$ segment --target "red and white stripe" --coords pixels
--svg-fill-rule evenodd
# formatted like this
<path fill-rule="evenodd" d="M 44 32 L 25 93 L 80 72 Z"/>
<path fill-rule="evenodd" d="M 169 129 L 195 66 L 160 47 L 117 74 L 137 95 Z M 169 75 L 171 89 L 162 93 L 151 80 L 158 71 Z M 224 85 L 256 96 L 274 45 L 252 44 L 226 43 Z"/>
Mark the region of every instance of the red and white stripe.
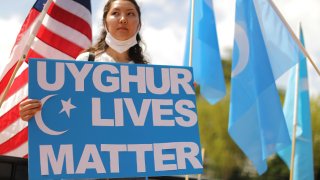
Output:
<path fill-rule="evenodd" d="M 48 10 L 42 22 L 34 40 L 29 46 L 31 47 L 27 54 L 26 62 L 28 62 L 28 58 L 40 58 L 63 59 L 75 59 L 80 52 L 91 45 L 92 36 L 91 33 L 91 13 L 87 8 L 72 0 L 54 0 Z M 28 94 L 28 64 L 24 63 L 19 70 L 0 110 L 0 155 L 20 157 L 26 157 L 28 154 L 28 130 L 27 123 L 21 120 L 19 114 L 19 105 L 21 101 L 27 98 Z M 4 92 L 5 87 L 9 80 L 16 64 L 23 53 L 23 50 L 27 44 L 28 39 L 36 23 L 40 13 L 33 9 L 30 12 L 19 33 L 15 44 L 12 50 L 10 58 L 4 71 L 0 78 L 0 93 Z"/>

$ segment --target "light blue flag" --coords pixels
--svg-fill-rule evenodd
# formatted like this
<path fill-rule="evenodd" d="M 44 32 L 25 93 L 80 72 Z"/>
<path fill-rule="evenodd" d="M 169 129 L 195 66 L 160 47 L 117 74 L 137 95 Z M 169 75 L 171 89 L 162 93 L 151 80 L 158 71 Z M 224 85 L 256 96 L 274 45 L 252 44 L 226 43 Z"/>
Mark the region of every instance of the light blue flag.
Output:
<path fill-rule="evenodd" d="M 215 104 L 225 96 L 226 90 L 223 71 L 219 50 L 216 28 L 215 19 L 213 8 L 211 0 L 195 0 L 194 9 L 194 25 L 193 46 L 192 65 L 194 73 L 195 82 L 200 86 L 200 92 L 203 97 L 211 104 Z M 190 33 L 190 21 L 189 24 L 186 43 L 186 47 L 184 63 L 185 67 L 189 65 L 189 55 Z"/>
<path fill-rule="evenodd" d="M 308 78 L 307 69 L 306 59 L 304 56 L 300 56 L 299 78 L 298 95 L 297 125 L 296 138 L 295 154 L 293 174 L 293 180 L 314 180 L 313 161 L 312 133 L 311 124 L 311 119 L 308 82 Z M 286 94 L 284 106 L 284 112 L 291 139 L 292 140 L 294 115 L 295 109 L 294 105 L 296 84 L 296 66 L 291 71 Z M 287 148 L 277 153 L 284 161 L 290 170 L 291 160 L 291 147 L 287 147 Z M 302 29 L 300 29 L 300 39 L 303 45 L 304 44 L 304 40 L 302 32 Z"/>
<path fill-rule="evenodd" d="M 267 170 L 267 158 L 276 152 L 291 145 L 291 142 L 282 109 L 275 81 L 281 75 L 298 62 L 298 56 L 292 56 L 300 53 L 298 48 L 289 33 L 273 10 L 270 6 L 267 0 L 236 0 L 235 36 L 233 53 L 231 98 L 229 118 L 229 126 L 228 130 L 231 137 L 251 161 L 260 175 Z"/>

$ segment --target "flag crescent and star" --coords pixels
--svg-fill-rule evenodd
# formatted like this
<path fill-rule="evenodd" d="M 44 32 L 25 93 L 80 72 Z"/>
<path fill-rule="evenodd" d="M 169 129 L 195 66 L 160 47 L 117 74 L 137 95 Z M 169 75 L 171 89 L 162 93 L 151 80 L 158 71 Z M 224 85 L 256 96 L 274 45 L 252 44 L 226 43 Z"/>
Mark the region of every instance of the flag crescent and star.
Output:
<path fill-rule="evenodd" d="M 44 123 L 42 115 L 42 111 L 44 110 L 45 105 L 48 100 L 56 96 L 56 94 L 52 95 L 49 95 L 41 99 L 42 106 L 42 110 L 37 113 L 36 113 L 35 117 L 36 123 L 40 130 L 45 133 L 49 135 L 61 135 L 68 131 L 69 130 L 60 131 L 56 131 L 52 129 L 51 129 Z M 58 113 L 60 114 L 64 112 L 65 112 L 69 119 L 70 119 L 70 112 L 71 110 L 77 108 L 71 103 L 71 99 L 70 97 L 67 101 L 61 100 L 62 108 L 60 112 Z"/>

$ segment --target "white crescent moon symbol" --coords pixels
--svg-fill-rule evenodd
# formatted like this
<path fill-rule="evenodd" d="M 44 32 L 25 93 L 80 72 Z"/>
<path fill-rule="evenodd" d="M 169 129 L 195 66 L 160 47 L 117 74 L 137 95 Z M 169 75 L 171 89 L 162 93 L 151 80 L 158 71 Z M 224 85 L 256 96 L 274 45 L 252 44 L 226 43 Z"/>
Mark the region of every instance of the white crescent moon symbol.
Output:
<path fill-rule="evenodd" d="M 232 77 L 234 77 L 241 73 L 244 70 L 248 63 L 249 59 L 249 43 L 247 35 L 245 31 L 240 25 L 236 23 L 235 26 L 235 42 L 236 42 L 239 49 L 239 57 L 238 62 L 234 69 L 232 71 Z"/>
<path fill-rule="evenodd" d="M 61 131 L 55 131 L 46 126 L 44 122 L 43 123 L 42 115 L 42 111 L 40 111 L 35 114 L 35 119 L 37 124 L 41 131 L 47 134 L 52 135 L 60 135 L 68 131 L 69 130 Z M 48 99 L 49 99 L 54 96 L 56 96 L 56 94 L 54 95 L 49 95 L 45 97 L 42 99 L 41 100 L 42 106 L 44 106 L 44 105 Z"/>

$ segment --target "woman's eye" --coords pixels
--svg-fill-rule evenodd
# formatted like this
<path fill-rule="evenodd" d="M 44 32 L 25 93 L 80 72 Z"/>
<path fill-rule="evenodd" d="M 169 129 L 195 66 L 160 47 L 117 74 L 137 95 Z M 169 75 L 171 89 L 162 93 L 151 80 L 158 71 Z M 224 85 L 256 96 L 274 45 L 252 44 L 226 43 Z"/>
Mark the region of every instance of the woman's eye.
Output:
<path fill-rule="evenodd" d="M 117 11 L 110 13 L 113 15 L 119 15 L 119 12 L 115 12 Z"/>
<path fill-rule="evenodd" d="M 128 15 L 133 16 L 135 16 L 135 13 L 133 12 L 129 12 Z"/>

